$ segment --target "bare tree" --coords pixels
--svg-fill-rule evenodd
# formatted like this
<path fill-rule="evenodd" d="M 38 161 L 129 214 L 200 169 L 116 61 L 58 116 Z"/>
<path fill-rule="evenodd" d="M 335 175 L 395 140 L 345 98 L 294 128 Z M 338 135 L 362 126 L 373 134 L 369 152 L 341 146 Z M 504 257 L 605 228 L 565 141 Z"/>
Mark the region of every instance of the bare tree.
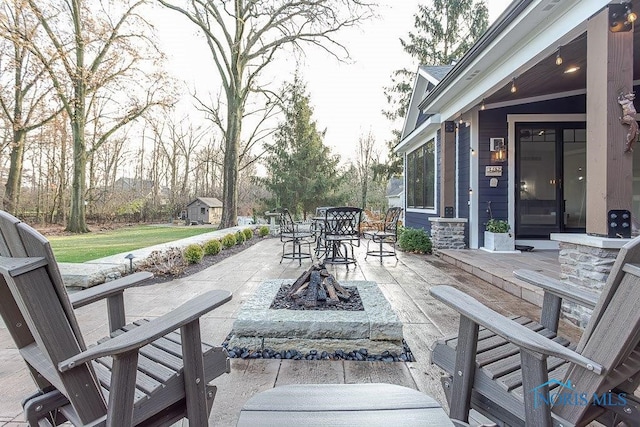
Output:
<path fill-rule="evenodd" d="M 21 186 L 26 138 L 28 133 L 44 125 L 59 113 L 62 109 L 50 108 L 48 104 L 51 100 L 52 86 L 46 81 L 42 68 L 33 57 L 22 41 L 22 33 L 34 40 L 38 29 L 38 22 L 22 8 L 19 0 L 10 0 L 0 6 L 0 77 L 0 111 L 11 125 L 13 134 L 10 157 L 10 162 L 2 208 L 17 215 Z"/>
<path fill-rule="evenodd" d="M 147 0 L 124 0 L 116 2 L 76 0 L 56 0 L 45 3 L 34 0 L 25 0 L 29 8 L 40 24 L 43 34 L 39 43 L 33 43 L 33 37 L 23 33 L 23 38 L 29 50 L 40 60 L 53 84 L 57 95 L 70 120 L 73 145 L 73 179 L 71 193 L 71 208 L 67 223 L 67 230 L 74 232 L 88 232 L 85 216 L 86 169 L 88 156 L 115 133 L 155 105 L 166 105 L 171 102 L 161 89 L 165 83 L 162 73 L 153 73 L 153 62 L 159 60 L 161 56 L 155 49 L 155 44 L 148 34 L 152 34 L 151 28 L 137 11 Z M 88 146 L 85 136 L 89 106 L 98 99 L 109 99 L 111 107 L 107 116 L 101 117 L 101 125 L 93 124 L 93 131 L 100 130 L 100 135 L 94 139 L 93 146 Z"/>
<path fill-rule="evenodd" d="M 224 1 L 220 0 L 193 0 L 189 2 L 174 0 L 157 0 L 163 5 L 182 14 L 202 31 L 222 82 L 222 104 L 210 107 L 224 134 L 223 209 L 221 227 L 235 226 L 237 216 L 239 157 L 242 138 L 242 127 L 247 114 L 246 107 L 250 94 L 260 93 L 268 97 L 263 112 L 269 111 L 269 91 L 259 86 L 258 79 L 262 71 L 275 61 L 277 52 L 287 47 L 301 50 L 303 45 L 312 45 L 322 48 L 339 58 L 339 54 L 347 54 L 347 49 L 333 37 L 339 30 L 356 25 L 363 20 L 372 16 L 372 5 L 364 0 L 273 0 L 269 1 L 247 0 Z"/>
<path fill-rule="evenodd" d="M 361 135 L 358 140 L 356 155 L 355 166 L 358 179 L 360 183 L 361 191 L 361 205 L 363 209 L 367 207 L 368 184 L 373 180 L 373 166 L 379 159 L 379 154 L 375 150 L 375 137 L 370 130 L 367 135 Z"/>

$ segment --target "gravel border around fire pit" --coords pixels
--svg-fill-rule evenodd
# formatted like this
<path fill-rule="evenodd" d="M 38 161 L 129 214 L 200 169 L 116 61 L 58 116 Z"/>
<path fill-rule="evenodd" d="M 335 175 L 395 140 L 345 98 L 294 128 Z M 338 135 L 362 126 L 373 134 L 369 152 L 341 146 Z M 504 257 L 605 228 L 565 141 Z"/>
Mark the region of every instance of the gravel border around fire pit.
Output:
<path fill-rule="evenodd" d="M 407 343 L 402 339 L 403 352 L 399 353 L 387 351 L 377 354 L 369 353 L 368 349 L 364 348 L 349 351 L 339 350 L 332 352 L 315 350 L 303 351 L 296 349 L 292 349 L 277 351 L 269 348 L 253 349 L 235 346 L 229 349 L 229 335 L 222 345 L 228 352 L 229 357 L 233 358 L 250 359 L 279 359 L 302 360 L 325 360 L 334 361 L 339 360 L 362 361 L 401 362 L 415 362 L 416 360 Z"/>

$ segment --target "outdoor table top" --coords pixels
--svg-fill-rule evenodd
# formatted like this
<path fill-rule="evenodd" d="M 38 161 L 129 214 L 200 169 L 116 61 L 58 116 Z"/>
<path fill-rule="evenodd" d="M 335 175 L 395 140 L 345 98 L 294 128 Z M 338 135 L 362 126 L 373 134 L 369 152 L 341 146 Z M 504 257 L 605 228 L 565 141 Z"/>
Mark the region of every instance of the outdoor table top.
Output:
<path fill-rule="evenodd" d="M 271 426 L 294 425 L 317 426 L 350 426 L 354 425 L 385 426 L 393 425 L 412 426 L 453 426 L 446 413 L 437 401 L 425 394 L 410 388 L 391 384 L 375 383 L 373 384 L 303 384 L 279 386 L 257 394 L 247 401 L 241 411 L 237 426 Z"/>

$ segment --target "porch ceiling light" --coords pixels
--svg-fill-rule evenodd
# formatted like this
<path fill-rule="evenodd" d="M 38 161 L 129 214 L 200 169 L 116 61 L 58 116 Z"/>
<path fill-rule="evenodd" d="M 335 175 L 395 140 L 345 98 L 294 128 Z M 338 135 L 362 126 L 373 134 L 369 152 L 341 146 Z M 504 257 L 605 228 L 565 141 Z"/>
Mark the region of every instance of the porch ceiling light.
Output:
<path fill-rule="evenodd" d="M 486 109 L 485 102 L 484 98 L 483 98 L 481 103 L 480 110 L 484 110 Z"/>
<path fill-rule="evenodd" d="M 578 66 L 572 66 L 568 68 L 564 71 L 565 74 L 569 74 L 577 72 L 581 68 Z"/>
<path fill-rule="evenodd" d="M 555 62 L 558 66 L 562 64 L 563 63 L 563 59 L 560 52 L 560 48 L 558 48 L 558 52 L 557 53 Z"/>
<path fill-rule="evenodd" d="M 515 76 L 512 80 L 512 83 L 510 91 L 512 93 L 516 93 L 517 91 L 516 83 L 516 79 Z"/>

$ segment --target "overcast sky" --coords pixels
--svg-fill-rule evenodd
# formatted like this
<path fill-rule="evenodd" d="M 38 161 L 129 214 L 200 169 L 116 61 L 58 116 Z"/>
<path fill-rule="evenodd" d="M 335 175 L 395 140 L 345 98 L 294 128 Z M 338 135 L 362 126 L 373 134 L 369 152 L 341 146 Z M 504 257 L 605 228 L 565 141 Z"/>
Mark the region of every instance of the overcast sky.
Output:
<path fill-rule="evenodd" d="M 357 29 L 348 29 L 339 36 L 349 50 L 352 61 L 341 63 L 321 50 L 310 47 L 302 65 L 303 77 L 307 83 L 315 118 L 320 129 L 327 129 L 325 142 L 346 161 L 351 157 L 359 136 L 371 131 L 375 137 L 381 153 L 386 154 L 385 141 L 391 138 L 392 124 L 380 113 L 386 105 L 382 88 L 389 84 L 392 72 L 403 67 L 413 68 L 417 66 L 402 49 L 398 39 L 407 37 L 408 32 L 413 30 L 413 16 L 418 10 L 418 4 L 424 4 L 428 0 L 381 0 L 379 12 L 381 18 L 367 22 Z M 169 59 L 169 69 L 188 84 L 198 88 L 199 93 L 216 92 L 219 86 L 215 76 L 215 69 L 204 41 L 197 33 L 194 26 L 185 22 L 183 17 L 168 11 L 162 15 L 166 20 L 159 27 L 160 38 Z M 270 71 L 284 80 L 290 80 L 296 61 L 290 60 L 271 65 Z M 503 12 L 512 0 L 487 0 L 491 23 Z M 185 102 L 189 96 L 185 89 Z"/>

